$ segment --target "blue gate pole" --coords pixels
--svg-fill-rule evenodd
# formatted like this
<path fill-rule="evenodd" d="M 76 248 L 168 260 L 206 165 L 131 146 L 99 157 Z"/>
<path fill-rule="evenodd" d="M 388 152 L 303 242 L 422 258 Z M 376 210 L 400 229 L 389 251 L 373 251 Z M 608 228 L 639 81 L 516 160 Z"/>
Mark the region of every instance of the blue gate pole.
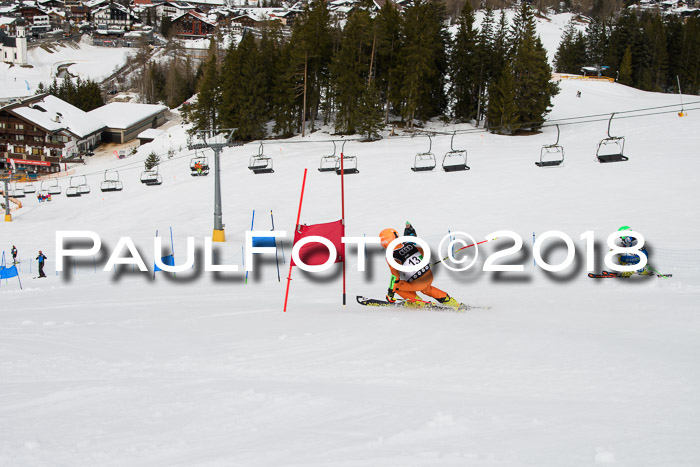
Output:
<path fill-rule="evenodd" d="M 253 210 L 251 225 L 251 233 L 253 230 L 254 222 L 255 210 Z M 248 275 L 248 271 L 246 271 L 245 285 L 246 283 L 247 285 Z"/>
<path fill-rule="evenodd" d="M 274 238 L 276 262 L 278 277 L 278 282 L 281 282 L 279 267 L 278 254 L 277 249 L 276 238 Z M 274 231 L 274 222 L 273 213 L 271 209 L 270 213 L 271 215 L 271 219 L 272 231 Z"/>

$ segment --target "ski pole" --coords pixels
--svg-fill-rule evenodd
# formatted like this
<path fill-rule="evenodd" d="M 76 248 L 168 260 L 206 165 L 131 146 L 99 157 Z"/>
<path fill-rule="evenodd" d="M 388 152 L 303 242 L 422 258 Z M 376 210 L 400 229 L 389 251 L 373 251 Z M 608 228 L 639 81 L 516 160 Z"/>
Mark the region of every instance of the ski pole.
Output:
<path fill-rule="evenodd" d="M 656 276 L 659 277 L 666 278 L 666 279 L 670 278 L 667 274 L 663 274 L 659 272 L 659 271 L 654 268 L 650 266 L 647 266 L 658 275 Z"/>
<path fill-rule="evenodd" d="M 499 238 L 498 237 L 491 239 L 487 239 L 483 241 L 468 245 L 460 248 L 454 252 L 452 256 L 454 256 L 454 253 L 461 251 L 465 249 L 473 246 L 482 244 L 491 241 L 496 240 Z M 450 256 L 449 255 L 444 258 L 432 264 L 431 265 L 431 266 L 435 266 L 446 260 L 450 258 Z"/>

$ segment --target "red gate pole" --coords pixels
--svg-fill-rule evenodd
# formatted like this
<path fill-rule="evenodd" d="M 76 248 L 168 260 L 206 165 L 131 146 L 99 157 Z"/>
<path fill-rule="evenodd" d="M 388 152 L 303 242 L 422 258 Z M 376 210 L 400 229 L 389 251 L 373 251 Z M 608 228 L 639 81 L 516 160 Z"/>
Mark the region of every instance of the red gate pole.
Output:
<path fill-rule="evenodd" d="M 295 226 L 295 234 L 299 228 L 300 217 L 303 199 L 306 178 L 308 169 L 305 168 L 303 179 L 299 205 L 298 214 Z M 293 262 L 290 257 L 290 262 L 289 273 L 287 279 L 287 285 L 285 295 L 284 307 L 283 311 L 286 312 L 290 285 L 291 279 L 292 266 Z M 292 252 L 293 250 L 293 244 L 292 246 Z"/>
<path fill-rule="evenodd" d="M 345 232 L 345 222 L 344 199 L 344 153 L 341 151 L 341 193 L 341 215 L 343 230 L 343 235 Z M 346 263 L 345 250 L 345 246 L 343 243 L 343 252 L 342 271 L 343 275 L 342 284 L 343 288 L 342 299 L 342 303 L 345 308 L 346 304 Z"/>

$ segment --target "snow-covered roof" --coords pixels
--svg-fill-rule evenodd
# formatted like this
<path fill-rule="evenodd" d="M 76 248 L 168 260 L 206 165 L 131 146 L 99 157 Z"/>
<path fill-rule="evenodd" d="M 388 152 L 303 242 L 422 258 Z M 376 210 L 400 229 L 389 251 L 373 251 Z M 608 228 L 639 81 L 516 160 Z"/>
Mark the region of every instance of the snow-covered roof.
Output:
<path fill-rule="evenodd" d="M 93 110 L 88 113 L 90 116 L 102 121 L 110 128 L 121 129 L 125 129 L 138 123 L 146 119 L 154 117 L 160 113 L 165 111 L 169 108 L 163 105 L 130 103 L 114 102 Z"/>
<path fill-rule="evenodd" d="M 349 13 L 355 9 L 355 6 L 349 5 L 347 6 L 340 6 L 332 9 L 331 11 L 333 11 L 341 13 Z"/>
<path fill-rule="evenodd" d="M 14 17 L 0 17 L 0 26 L 7 25 L 9 25 L 15 23 L 18 18 Z"/>
<path fill-rule="evenodd" d="M 206 15 L 195 10 L 189 10 L 173 18 L 172 21 L 174 22 L 185 16 L 189 15 L 193 16 L 198 19 L 215 27 L 218 25 L 217 21 L 215 16 L 213 20 Z"/>
<path fill-rule="evenodd" d="M 187 2 L 183 1 L 168 1 L 163 3 L 162 2 L 161 6 L 170 6 L 174 7 L 178 9 L 192 9 L 196 8 L 195 6 Z"/>
<path fill-rule="evenodd" d="M 13 113 L 49 131 L 57 131 L 66 130 L 75 135 L 81 138 L 85 137 L 104 128 L 106 124 L 100 119 L 94 117 L 72 105 L 52 95 L 47 95 L 39 100 L 31 100 L 28 106 L 19 106 L 12 109 Z"/>
<path fill-rule="evenodd" d="M 150 128 L 146 130 L 145 130 L 138 135 L 137 138 L 142 139 L 154 139 L 164 133 L 164 130 L 154 129 L 155 128 Z"/>
<path fill-rule="evenodd" d="M 188 0 L 192 3 L 202 5 L 220 6 L 224 6 L 226 4 L 224 0 Z"/>
<path fill-rule="evenodd" d="M 124 6 L 117 3 L 109 3 L 111 4 L 104 5 L 98 8 L 93 11 L 93 14 L 107 10 L 116 9 L 114 10 L 119 10 L 125 13 L 132 15 L 132 13 L 130 9 Z"/>
<path fill-rule="evenodd" d="M 83 5 L 89 8 L 94 8 L 101 5 L 106 4 L 108 4 L 108 0 L 91 0 L 83 2 Z"/>

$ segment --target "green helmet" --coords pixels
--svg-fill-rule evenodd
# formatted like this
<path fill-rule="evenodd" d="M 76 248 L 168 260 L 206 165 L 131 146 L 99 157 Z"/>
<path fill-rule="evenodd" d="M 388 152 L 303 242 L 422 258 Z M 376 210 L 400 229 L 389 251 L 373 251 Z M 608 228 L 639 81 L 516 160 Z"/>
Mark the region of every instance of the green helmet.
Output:
<path fill-rule="evenodd" d="M 627 226 L 623 226 L 619 228 L 618 231 L 621 231 L 632 230 L 631 227 Z M 623 236 L 620 238 L 624 239 L 622 240 L 627 239 L 627 236 Z"/>

